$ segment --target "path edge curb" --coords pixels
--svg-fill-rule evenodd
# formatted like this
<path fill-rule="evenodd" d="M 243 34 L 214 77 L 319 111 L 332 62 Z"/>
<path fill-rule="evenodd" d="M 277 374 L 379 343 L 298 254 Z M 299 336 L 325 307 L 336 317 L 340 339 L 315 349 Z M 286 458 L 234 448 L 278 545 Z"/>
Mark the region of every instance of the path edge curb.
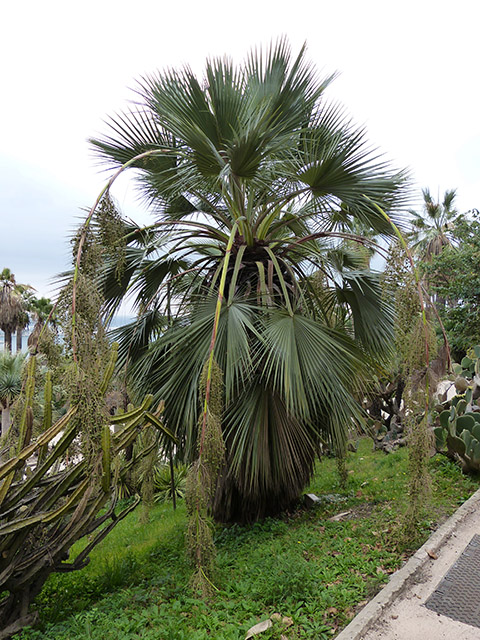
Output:
<path fill-rule="evenodd" d="M 452 535 L 459 525 L 480 508 L 480 488 L 451 515 L 444 524 L 440 526 L 403 566 L 392 575 L 389 581 L 381 590 L 353 619 L 335 638 L 335 640 L 362 640 L 366 632 L 370 630 L 382 613 L 406 587 L 414 576 L 426 564 L 433 561 L 428 552 L 436 553 L 440 548 Z"/>

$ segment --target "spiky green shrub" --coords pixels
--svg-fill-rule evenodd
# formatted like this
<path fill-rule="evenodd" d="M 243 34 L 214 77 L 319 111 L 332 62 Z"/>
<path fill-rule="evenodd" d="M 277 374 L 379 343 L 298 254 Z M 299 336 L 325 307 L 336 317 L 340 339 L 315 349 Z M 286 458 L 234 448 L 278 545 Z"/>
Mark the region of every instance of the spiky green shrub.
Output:
<path fill-rule="evenodd" d="M 155 502 L 165 502 L 173 499 L 173 491 L 177 500 L 185 498 L 186 484 L 186 479 L 188 471 L 188 466 L 184 464 L 174 465 L 173 482 L 172 486 L 172 477 L 170 465 L 164 464 L 155 469 L 154 482 L 154 498 Z"/>

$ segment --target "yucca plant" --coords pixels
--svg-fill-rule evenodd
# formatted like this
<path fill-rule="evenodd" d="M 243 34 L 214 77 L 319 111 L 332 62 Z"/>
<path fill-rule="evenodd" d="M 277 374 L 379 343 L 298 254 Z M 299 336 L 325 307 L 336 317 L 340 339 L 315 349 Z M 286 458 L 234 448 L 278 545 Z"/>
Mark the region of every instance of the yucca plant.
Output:
<path fill-rule="evenodd" d="M 25 358 L 23 354 L 19 353 L 13 355 L 7 351 L 4 353 L 0 353 L 0 400 L 1 422 L 1 437 L 6 436 L 10 428 L 11 422 L 11 407 L 15 400 L 20 394 L 22 386 L 22 371 Z M 2 447 L 0 443 L 0 452 Z"/>
<path fill-rule="evenodd" d="M 132 109 L 111 119 L 108 136 L 91 141 L 103 162 L 115 170 L 130 162 L 144 197 L 152 208 L 154 221 L 146 230 L 125 223 L 126 244 L 119 278 L 118 261 L 111 252 L 106 260 L 102 283 L 108 309 L 114 309 L 127 293 L 134 296 L 139 318 L 116 332 L 122 365 L 127 366 L 131 387 L 165 401 L 165 418 L 180 440 L 179 453 L 188 461 L 196 457 L 200 407 L 199 379 L 209 352 L 220 277 L 230 233 L 236 224 L 215 345 L 215 359 L 222 372 L 224 387 L 223 435 L 226 447 L 226 463 L 220 475 L 213 507 L 215 517 L 222 521 L 249 521 L 282 511 L 297 498 L 310 477 L 318 445 L 326 439 L 341 453 L 347 429 L 361 414 L 354 397 L 371 365 L 388 351 L 391 337 L 391 310 L 382 298 L 377 276 L 366 268 L 365 254 L 356 255 L 353 244 L 370 244 L 357 230 L 361 227 L 386 236 L 392 231 L 379 206 L 399 222 L 406 197 L 406 174 L 394 171 L 367 146 L 363 130 L 356 129 L 338 106 L 327 103 L 323 93 L 334 77 L 320 79 L 305 58 L 305 48 L 293 59 L 285 39 L 265 51 L 255 50 L 239 68 L 226 58 L 207 61 L 204 78 L 199 81 L 188 67 L 143 78 L 137 89 L 137 102 Z"/>
<path fill-rule="evenodd" d="M 185 498 L 185 493 L 186 479 L 188 471 L 188 466 L 184 464 L 179 464 L 173 467 L 173 483 L 172 480 L 171 467 L 166 463 L 155 469 L 154 484 L 155 489 L 154 498 L 155 502 L 162 502 L 171 501 L 175 497 L 176 500 Z"/>

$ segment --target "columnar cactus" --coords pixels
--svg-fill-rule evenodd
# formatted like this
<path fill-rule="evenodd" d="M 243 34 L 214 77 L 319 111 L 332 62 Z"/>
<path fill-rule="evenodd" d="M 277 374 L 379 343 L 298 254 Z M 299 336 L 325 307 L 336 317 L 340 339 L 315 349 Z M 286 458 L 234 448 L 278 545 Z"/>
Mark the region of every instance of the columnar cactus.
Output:
<path fill-rule="evenodd" d="M 135 441 L 140 431 L 152 425 L 174 439 L 160 420 L 160 412 L 150 412 L 152 397 L 148 395 L 141 405 L 127 413 L 110 417 L 110 423 L 120 428 L 111 433 L 110 424 L 105 424 L 93 460 L 82 459 L 69 464 L 59 465 L 67 449 L 78 435 L 80 421 L 74 418 L 80 409 L 73 405 L 62 418 L 52 425 L 51 412 L 47 409 L 44 413 L 44 432 L 31 443 L 31 424 L 33 416 L 28 396 L 33 394 L 33 370 L 35 363 L 32 357 L 29 378 L 26 385 L 27 395 L 20 426 L 20 439 L 15 455 L 0 465 L 0 591 L 4 596 L 0 603 L 0 639 L 8 637 L 27 624 L 32 624 L 37 615 L 28 612 L 30 604 L 52 572 L 80 569 L 88 563 L 90 551 L 140 502 L 138 496 L 119 513 L 115 512 L 118 495 L 118 477 L 125 463 L 122 452 Z M 97 532 L 78 556 L 68 563 L 69 550 L 77 539 Z M 105 373 L 101 391 L 105 393 L 113 368 L 111 362 Z M 48 377 L 44 396 L 48 400 L 51 396 Z M 48 446 L 59 436 L 56 444 Z M 142 457 L 141 451 L 135 460 Z"/>

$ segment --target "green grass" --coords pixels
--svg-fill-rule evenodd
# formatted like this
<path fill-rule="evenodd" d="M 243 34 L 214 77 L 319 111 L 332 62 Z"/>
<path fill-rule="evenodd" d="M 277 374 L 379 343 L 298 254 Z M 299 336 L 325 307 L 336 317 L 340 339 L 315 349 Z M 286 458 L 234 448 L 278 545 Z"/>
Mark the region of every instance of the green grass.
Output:
<path fill-rule="evenodd" d="M 251 526 L 220 528 L 216 530 L 217 572 L 215 581 L 219 591 L 208 604 L 196 597 L 187 586 L 191 571 L 185 559 L 184 544 L 185 511 L 182 502 L 175 513 L 169 504 L 156 506 L 147 525 L 138 524 L 139 510 L 120 524 L 91 555 L 91 563 L 80 572 L 52 576 L 38 599 L 42 623 L 35 629 L 28 629 L 15 637 L 19 640 L 84 640 L 88 638 L 107 640 L 171 640 L 244 639 L 248 628 L 276 613 L 287 619 L 288 627 L 280 620 L 260 636 L 264 640 L 279 639 L 283 633 L 290 640 L 304 638 L 332 638 L 402 563 L 406 557 L 478 487 L 478 482 L 462 475 L 456 466 L 438 456 L 431 461 L 432 497 L 414 541 L 407 547 L 400 537 L 401 515 L 406 507 L 407 453 L 404 449 L 389 455 L 371 451 L 371 442 L 362 440 L 357 454 L 348 454 L 349 481 L 345 491 L 340 488 L 334 459 L 320 462 L 309 491 L 322 497 L 321 505 L 309 511 L 297 510 L 279 519 L 269 519 Z M 336 522 L 328 519 L 341 512 L 349 512 L 344 520 Z"/>

